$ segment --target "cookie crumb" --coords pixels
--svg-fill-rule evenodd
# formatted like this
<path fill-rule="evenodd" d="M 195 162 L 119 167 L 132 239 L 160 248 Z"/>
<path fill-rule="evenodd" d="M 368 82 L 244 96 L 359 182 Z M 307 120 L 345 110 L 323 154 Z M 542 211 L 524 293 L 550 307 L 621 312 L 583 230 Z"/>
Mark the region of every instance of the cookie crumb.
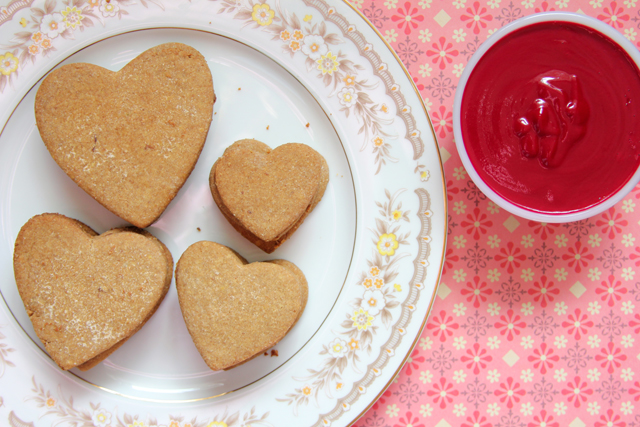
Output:
<path fill-rule="evenodd" d="M 200 232 L 201 230 L 201 228 L 199 227 L 197 227 L 197 231 Z"/>
<path fill-rule="evenodd" d="M 308 123 L 305 125 L 308 129 L 310 127 L 310 123 Z"/>
<path fill-rule="evenodd" d="M 266 130 L 269 130 L 269 127 L 271 126 L 267 125 Z"/>
<path fill-rule="evenodd" d="M 218 114 L 216 113 L 218 112 L 214 112 L 214 115 Z"/>
<path fill-rule="evenodd" d="M 269 355 L 268 352 L 264 352 L 264 356 L 268 356 Z"/>
<path fill-rule="evenodd" d="M 239 87 L 238 90 L 239 91 L 242 89 Z"/>
<path fill-rule="evenodd" d="M 272 349 L 271 352 L 271 357 L 275 357 L 273 356 L 277 357 L 279 356 L 278 351 L 274 349 Z"/>

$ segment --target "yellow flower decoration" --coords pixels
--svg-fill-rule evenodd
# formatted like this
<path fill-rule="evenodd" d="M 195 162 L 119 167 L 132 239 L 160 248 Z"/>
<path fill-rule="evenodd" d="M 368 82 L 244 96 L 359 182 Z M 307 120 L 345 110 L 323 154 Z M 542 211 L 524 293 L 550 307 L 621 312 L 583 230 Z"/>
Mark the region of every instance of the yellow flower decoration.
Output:
<path fill-rule="evenodd" d="M 312 20 L 312 15 L 305 15 L 305 17 L 303 19 L 304 22 L 308 22 Z"/>
<path fill-rule="evenodd" d="M 378 267 L 374 266 L 370 269 L 370 272 L 371 276 L 376 276 L 378 275 L 380 271 Z"/>
<path fill-rule="evenodd" d="M 133 424 L 128 424 L 127 427 L 147 427 L 143 421 L 134 421 Z"/>
<path fill-rule="evenodd" d="M 402 218 L 402 212 L 397 210 L 396 210 L 392 212 L 393 219 L 396 221 L 397 221 Z"/>
<path fill-rule="evenodd" d="M 300 50 L 301 46 L 299 42 L 294 40 L 292 40 L 289 45 L 289 46 L 293 52 Z"/>
<path fill-rule="evenodd" d="M 348 344 L 351 350 L 356 351 L 354 350 L 359 349 L 359 341 L 354 339 L 355 338 L 351 338 L 350 342 Z"/>
<path fill-rule="evenodd" d="M 287 41 L 291 38 L 291 34 L 289 31 L 285 30 L 283 30 L 280 34 L 280 36 L 281 40 L 286 41 Z"/>
<path fill-rule="evenodd" d="M 82 24 L 81 22 L 84 18 L 80 10 L 78 10 L 75 6 L 71 7 L 67 6 L 66 10 L 60 12 L 63 17 L 63 22 L 65 22 L 66 26 L 75 29 Z"/>
<path fill-rule="evenodd" d="M 319 64 L 317 69 L 321 71 L 323 75 L 327 74 L 332 75 L 333 72 L 337 70 L 339 63 L 337 60 L 337 56 L 333 55 L 331 51 L 330 51 L 315 62 Z"/>
<path fill-rule="evenodd" d="M 257 22 L 261 26 L 267 26 L 271 24 L 275 15 L 275 11 L 271 10 L 269 4 L 257 4 L 253 6 L 252 19 Z"/>
<path fill-rule="evenodd" d="M 50 408 L 55 406 L 57 402 L 56 401 L 54 398 L 50 397 L 45 401 L 46 406 Z"/>
<path fill-rule="evenodd" d="M 20 24 L 23 28 L 27 26 L 27 22 L 28 22 L 23 16 L 19 22 Z"/>
<path fill-rule="evenodd" d="M 344 81 L 346 86 L 354 85 L 355 83 L 355 76 L 347 75 L 342 80 Z"/>
<path fill-rule="evenodd" d="M 215 421 L 208 424 L 207 427 L 228 427 L 226 423 L 225 422 L 221 422 Z"/>
<path fill-rule="evenodd" d="M 394 256 L 395 251 L 398 247 L 398 242 L 397 242 L 395 234 L 391 233 L 389 234 L 382 234 L 377 245 L 378 252 L 382 255 Z"/>
<path fill-rule="evenodd" d="M 348 90 L 343 93 L 343 102 L 346 104 L 351 104 L 354 100 L 354 93 L 349 90 Z"/>
<path fill-rule="evenodd" d="M 374 284 L 377 289 L 379 289 L 383 287 L 384 285 L 384 281 L 381 279 L 379 278 L 375 280 Z"/>
<path fill-rule="evenodd" d="M 298 41 L 303 39 L 304 38 L 304 34 L 299 30 L 295 30 L 293 34 L 293 38 Z"/>
<path fill-rule="evenodd" d="M 370 288 L 373 284 L 373 280 L 371 278 L 367 278 L 363 281 L 362 285 L 366 288 Z"/>
<path fill-rule="evenodd" d="M 31 37 L 32 41 L 35 43 L 39 43 L 43 40 L 43 36 L 42 32 L 41 32 L 37 31 L 39 32 L 34 32 Z"/>
<path fill-rule="evenodd" d="M 366 330 L 371 324 L 373 317 L 369 315 L 367 311 L 366 312 L 363 308 L 359 308 L 361 309 L 355 311 L 353 317 L 350 319 L 353 320 L 353 326 L 357 327 L 358 330 Z"/>
<path fill-rule="evenodd" d="M 307 385 L 305 385 L 302 389 L 302 393 L 307 396 L 309 396 L 311 393 L 312 389 Z"/>
<path fill-rule="evenodd" d="M 394 288 L 396 292 L 401 292 L 402 290 L 402 289 L 401 285 L 397 284 L 394 284 Z"/>
<path fill-rule="evenodd" d="M 376 147 L 380 147 L 384 143 L 384 139 L 378 136 L 379 137 L 374 138 L 373 141 L 373 142 Z"/>
<path fill-rule="evenodd" d="M 19 62 L 18 58 L 9 52 L 4 55 L 0 56 L 0 71 L 3 75 L 7 76 L 11 74 L 17 70 Z"/>

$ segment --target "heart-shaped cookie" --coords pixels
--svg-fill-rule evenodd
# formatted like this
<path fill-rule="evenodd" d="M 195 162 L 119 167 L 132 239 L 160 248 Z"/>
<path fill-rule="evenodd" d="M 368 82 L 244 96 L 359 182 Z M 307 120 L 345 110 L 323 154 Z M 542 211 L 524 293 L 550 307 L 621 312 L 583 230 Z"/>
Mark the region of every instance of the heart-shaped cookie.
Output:
<path fill-rule="evenodd" d="M 213 370 L 229 369 L 245 362 L 273 346 L 284 337 L 299 318 L 305 306 L 308 292 L 306 279 L 300 270 L 292 263 L 282 260 L 247 264 L 246 260 L 227 247 L 213 242 L 202 241 L 191 245 L 182 255 L 176 266 L 176 286 L 183 317 L 196 347 L 207 365 Z"/>
<path fill-rule="evenodd" d="M 284 144 L 272 150 L 264 143 L 251 139 L 244 139 L 236 142 L 225 150 L 224 154 L 212 167 L 209 180 L 213 198 L 227 220 L 246 238 L 268 253 L 272 252 L 291 236 L 321 199 L 329 180 L 329 170 L 325 159 L 313 149 L 303 144 L 294 143 Z"/>
<path fill-rule="evenodd" d="M 21 229 L 16 240 L 14 254 L 14 270 L 17 287 L 35 331 L 51 357 L 62 369 L 67 370 L 77 366 L 83 370 L 89 369 L 104 359 L 141 328 L 159 306 L 170 286 L 173 266 L 171 254 L 162 243 L 146 231 L 134 228 L 115 229 L 99 235 L 81 222 L 58 214 L 44 214 L 33 217 Z"/>
<path fill-rule="evenodd" d="M 145 228 L 156 220 L 175 196 L 193 170 L 204 144 L 210 126 L 215 98 L 210 70 L 203 56 L 193 48 L 179 43 L 170 43 L 157 46 L 142 53 L 118 72 L 113 72 L 95 65 L 83 63 L 69 64 L 55 70 L 46 77 L 37 92 L 35 102 L 35 118 L 41 137 L 53 158 L 71 179 L 96 200 L 112 212 L 136 226 Z"/>

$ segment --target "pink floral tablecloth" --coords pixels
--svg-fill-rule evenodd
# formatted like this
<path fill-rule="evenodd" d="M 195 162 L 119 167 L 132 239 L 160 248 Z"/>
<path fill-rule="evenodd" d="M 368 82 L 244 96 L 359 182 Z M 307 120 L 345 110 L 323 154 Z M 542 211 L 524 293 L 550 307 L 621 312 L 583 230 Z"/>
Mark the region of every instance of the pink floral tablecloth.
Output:
<path fill-rule="evenodd" d="M 635 0 L 614 1 L 602 0 L 352 0 L 356 7 L 379 29 L 409 70 L 427 106 L 439 142 L 446 176 L 449 205 L 449 228 L 444 273 L 432 312 L 418 344 L 395 382 L 355 425 L 359 426 L 394 427 L 576 427 L 591 426 L 640 427 L 640 273 L 640 186 L 607 212 L 590 219 L 561 225 L 532 222 L 512 215 L 492 203 L 477 189 L 462 165 L 453 140 L 452 111 L 456 85 L 469 58 L 489 35 L 509 22 L 529 14 L 553 10 L 577 12 L 596 17 L 612 26 L 640 47 L 640 4 Z"/>

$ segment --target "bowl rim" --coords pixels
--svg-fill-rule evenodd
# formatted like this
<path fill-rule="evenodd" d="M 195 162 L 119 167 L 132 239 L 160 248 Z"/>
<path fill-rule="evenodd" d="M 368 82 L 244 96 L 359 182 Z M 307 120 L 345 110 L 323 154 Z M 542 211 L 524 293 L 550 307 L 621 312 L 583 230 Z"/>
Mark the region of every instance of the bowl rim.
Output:
<path fill-rule="evenodd" d="M 500 28 L 484 42 L 479 47 L 469 60 L 463 71 L 455 92 L 453 112 L 453 125 L 454 141 L 464 167 L 476 186 L 492 201 L 505 210 L 520 217 L 538 222 L 561 223 L 577 221 L 592 217 L 607 210 L 620 201 L 640 182 L 640 165 L 624 186 L 611 196 L 600 203 L 587 208 L 569 212 L 555 213 L 539 212 L 523 208 L 511 202 L 498 194 L 485 183 L 476 171 L 468 156 L 462 135 L 460 119 L 461 102 L 468 79 L 477 64 L 487 51 L 500 40 L 509 34 L 524 27 L 543 22 L 567 22 L 583 25 L 609 38 L 628 54 L 640 71 L 640 51 L 618 31 L 609 25 L 595 18 L 575 12 L 563 12 L 554 11 L 535 14 L 520 18 Z"/>

